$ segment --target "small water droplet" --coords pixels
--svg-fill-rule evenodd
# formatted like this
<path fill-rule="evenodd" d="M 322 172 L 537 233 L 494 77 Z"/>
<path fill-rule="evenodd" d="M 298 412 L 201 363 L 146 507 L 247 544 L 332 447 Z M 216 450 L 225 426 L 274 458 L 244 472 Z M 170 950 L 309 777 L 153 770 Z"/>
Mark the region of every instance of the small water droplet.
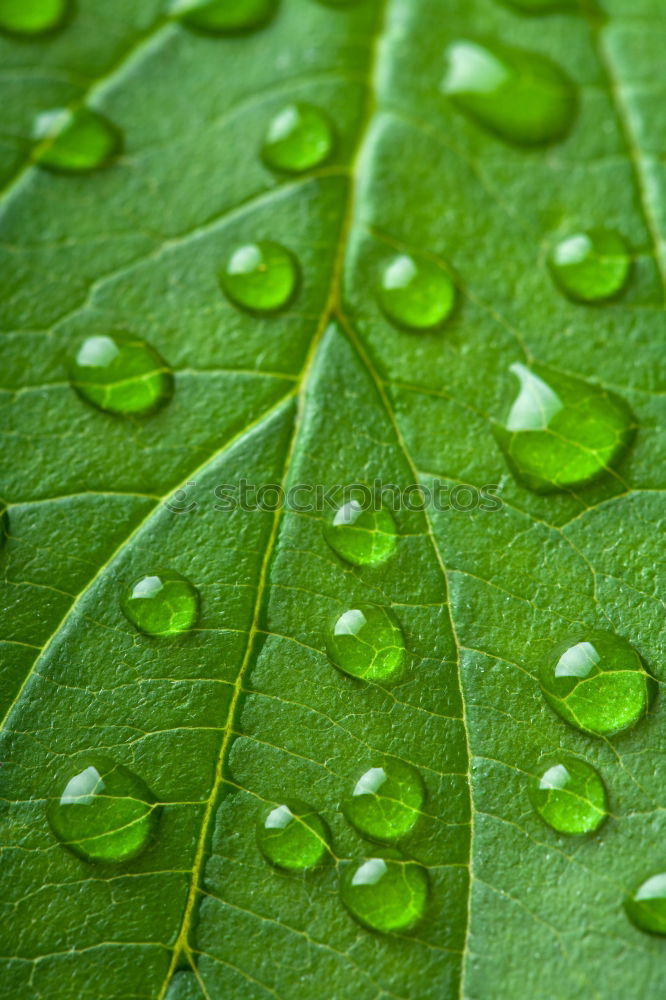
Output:
<path fill-rule="evenodd" d="M 143 781 L 127 768 L 103 757 L 94 756 L 73 765 L 78 769 L 66 782 L 63 788 L 47 806 L 47 816 L 54 833 L 64 846 L 87 861 L 119 864 L 135 857 L 145 849 L 154 831 L 158 814 L 154 797 Z"/>
<path fill-rule="evenodd" d="M 349 675 L 369 681 L 380 681 L 390 679 L 401 670 L 407 660 L 403 634 L 397 619 L 387 608 L 366 604 L 360 604 L 347 611 L 338 618 L 327 638 L 327 651 L 335 666 Z"/>
<path fill-rule="evenodd" d="M 302 173 L 324 163 L 331 155 L 334 144 L 334 132 L 330 121 L 323 111 L 310 104 L 298 102 L 288 105 L 279 111 L 271 121 L 263 142 L 262 155 L 266 164 L 272 169 L 289 173 Z"/>
<path fill-rule="evenodd" d="M 61 26 L 69 13 L 70 0 L 0 0 L 0 29 L 10 33 L 30 36 L 50 32 Z"/>
<path fill-rule="evenodd" d="M 395 324 L 412 331 L 429 331 L 440 327 L 450 315 L 455 305 L 456 292 L 454 284 L 448 273 L 433 262 L 401 254 L 388 263 L 383 272 L 379 293 L 379 302 L 386 316 Z"/>
<path fill-rule="evenodd" d="M 41 113 L 36 119 L 33 134 L 37 142 L 33 155 L 34 161 L 40 166 L 56 172 L 75 173 L 91 171 L 108 165 L 122 148 L 122 135 L 115 125 L 100 113 L 85 107 L 81 107 L 75 110 L 63 109 Z"/>
<path fill-rule="evenodd" d="M 340 892 L 342 901 L 354 918 L 369 929 L 384 933 L 401 932 L 412 929 L 424 916 L 429 897 L 429 884 L 427 872 L 421 865 L 411 861 L 377 858 L 371 858 L 356 866 L 351 864 L 344 872 L 341 881 Z"/>
<path fill-rule="evenodd" d="M 559 67 L 543 55 L 499 44 L 484 44 L 468 40 L 453 42 L 447 49 L 447 67 L 441 89 L 460 110 L 507 142 L 523 146 L 536 146 L 563 138 L 572 125 L 577 107 L 577 95 L 573 84 Z"/>
<path fill-rule="evenodd" d="M 494 425 L 495 436 L 515 477 L 524 485 L 536 492 L 544 493 L 584 486 L 619 463 L 630 443 L 635 430 L 631 413 L 625 402 L 614 393 L 584 381 L 535 365 L 529 368 L 517 363 L 509 369 L 520 381 L 520 392 L 511 409 L 505 426 Z"/>
<path fill-rule="evenodd" d="M 270 863 L 279 868 L 290 871 L 302 871 L 321 864 L 330 857 L 329 834 L 325 822 L 314 809 L 306 804 L 294 801 L 271 807 L 264 812 L 258 821 L 257 830 L 258 844 L 263 854 Z"/>
<path fill-rule="evenodd" d="M 626 243 L 621 235 L 614 231 L 603 229 L 598 229 L 571 235 L 560 241 L 554 248 L 549 258 L 550 269 L 556 283 L 565 294 L 575 301 L 590 303 L 604 302 L 619 294 L 626 287 L 631 267 L 631 257 Z"/>
<path fill-rule="evenodd" d="M 197 590 L 188 580 L 177 573 L 167 570 L 155 574 L 142 576 L 129 586 L 122 597 L 122 608 L 129 621 L 137 628 L 150 636 L 174 636 L 187 631 L 195 625 L 199 612 L 199 596 Z"/>
<path fill-rule="evenodd" d="M 67 364 L 71 385 L 85 401 L 104 411 L 118 415 L 146 415 L 160 408 L 171 398 L 173 390 L 173 377 L 169 366 L 152 347 L 142 340 L 127 334 L 113 334 L 89 337 L 81 345 L 76 354 Z"/>
<path fill-rule="evenodd" d="M 582 731 L 597 735 L 611 735 L 634 726 L 646 713 L 656 693 L 656 682 L 647 672 L 638 653 L 627 641 L 610 632 L 591 632 L 580 634 L 558 645 L 545 660 L 540 671 L 541 688 L 548 703 L 564 720 Z"/>
<path fill-rule="evenodd" d="M 271 313 L 286 307 L 293 299 L 298 286 L 300 273 L 298 264 L 294 256 L 282 245 L 268 240 L 240 246 L 230 256 L 220 276 L 220 282 L 223 290 L 232 303 L 253 313 Z"/>
<path fill-rule="evenodd" d="M 597 829 L 606 818 L 608 809 L 605 787 L 596 769 L 583 760 L 564 753 L 559 753 L 540 765 L 540 775 L 532 780 L 529 787 L 530 799 L 536 811 L 551 828 L 562 834 L 577 835 L 589 834 Z"/>
<path fill-rule="evenodd" d="M 343 811 L 346 817 L 361 835 L 375 841 L 387 843 L 398 841 L 412 831 L 418 821 L 425 798 L 425 789 L 418 771 L 407 763 L 393 759 L 388 759 L 379 766 L 370 767 L 358 780 L 350 796 L 343 804 Z"/>
<path fill-rule="evenodd" d="M 499 0 L 503 5 L 510 7 L 522 13 L 529 14 L 541 14 L 578 9 L 579 5 L 579 0 Z"/>
<path fill-rule="evenodd" d="M 639 886 L 625 899 L 624 908 L 629 920 L 640 930 L 653 934 L 666 935 L 666 873 L 659 873 L 649 878 Z"/>
<path fill-rule="evenodd" d="M 342 505 L 336 512 L 332 521 L 324 526 L 324 535 L 331 548 L 346 561 L 358 566 L 373 565 L 387 559 L 395 550 L 397 543 L 395 522 L 387 509 L 382 504 L 367 506 L 356 500 L 350 500 Z"/>
<path fill-rule="evenodd" d="M 177 0 L 172 9 L 172 14 L 178 17 L 187 26 L 207 33 L 218 34 L 233 34 L 251 32 L 261 28 L 273 18 L 278 8 L 278 0 Z"/>

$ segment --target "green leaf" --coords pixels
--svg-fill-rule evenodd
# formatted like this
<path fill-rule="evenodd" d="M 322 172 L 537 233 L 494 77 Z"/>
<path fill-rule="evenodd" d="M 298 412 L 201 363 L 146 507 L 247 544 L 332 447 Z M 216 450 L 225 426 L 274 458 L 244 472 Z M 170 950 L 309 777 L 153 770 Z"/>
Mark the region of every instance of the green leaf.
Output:
<path fill-rule="evenodd" d="M 537 673 L 548 651 L 575 631 L 612 630 L 630 642 L 659 681 L 664 650 L 663 603 L 659 590 L 665 466 L 663 321 L 666 281 L 662 68 L 666 21 L 657 0 L 571 5 L 428 0 L 282 0 L 274 18 L 252 33 L 213 36 L 187 29 L 156 0 L 79 0 L 58 29 L 34 38 L 2 36 L 2 310 L 5 348 L 1 391 L 7 539 L 3 548 L 1 810 L 3 870 L 0 997 L 15 1000 L 315 1000 L 491 1000 L 655 997 L 663 986 L 663 944 L 628 923 L 623 899 L 664 866 L 664 777 L 661 699 L 631 731 L 603 740 L 567 727 L 542 698 Z M 511 364 L 585 381 L 622 399 L 635 418 L 636 436 L 619 464 L 585 486 L 540 496 L 512 477 L 494 434 L 516 396 Z M 577 113 L 568 134 L 545 147 L 515 147 L 455 106 L 442 90 L 447 45 L 469 38 L 547 57 L 577 86 Z M 457 487 L 500 492 L 502 505 L 392 513 L 398 538 L 382 561 L 355 566 L 339 557 L 324 536 L 332 511 L 226 509 L 224 486 L 375 483 Z M 150 846 L 122 864 L 91 863 L 59 844 L 47 822 L 47 809 L 92 753 L 132 771 L 160 805 Z M 151 412 L 126 417 L 104 411 L 100 387 L 85 399 L 68 384 L 71 356 L 85 339 L 129 335 L 150 344 L 148 377 L 165 358 L 175 378 Z M 369 930 L 343 906 L 338 882 L 367 857 L 416 863 L 427 870 L 428 910 L 416 926 L 383 935 Z M 542 759 L 561 750 L 596 767 L 608 792 L 609 816 L 596 835 L 573 839 L 548 828 L 530 806 L 529 788 Z M 604 229 L 620 233 L 633 255 L 630 279 L 618 298 L 592 307 L 564 298 L 548 268 L 552 248 L 568 235 Z M 400 843 L 364 841 L 341 810 L 361 776 L 387 759 L 416 768 L 426 792 L 421 817 Z M 398 677 L 368 684 L 335 668 L 325 650 L 333 623 L 356 604 L 387 607 L 404 635 L 407 662 Z M 89 106 L 123 134 L 122 153 L 93 172 L 52 172 L 34 164 L 33 123 L 38 114 Z M 244 312 L 224 297 L 219 280 L 236 248 L 266 241 L 282 245 L 298 263 L 299 283 L 281 311 Z M 298 873 L 270 866 L 257 846 L 257 818 L 286 802 L 305 803 L 321 817 L 332 855 L 323 865 Z M 191 581 L 200 596 L 199 622 L 189 633 L 148 636 L 122 614 L 122 596 L 139 578 L 166 571 Z M 437 288 L 437 269 L 456 280 L 456 309 L 448 282 L 438 328 L 418 333 L 391 323 L 377 298 L 396 254 L 423 260 L 424 288 Z M 263 152 L 269 128 L 287 105 L 321 108 L 336 134 L 329 156 L 303 174 L 272 171 Z M 145 819 L 153 801 L 118 799 Z"/>

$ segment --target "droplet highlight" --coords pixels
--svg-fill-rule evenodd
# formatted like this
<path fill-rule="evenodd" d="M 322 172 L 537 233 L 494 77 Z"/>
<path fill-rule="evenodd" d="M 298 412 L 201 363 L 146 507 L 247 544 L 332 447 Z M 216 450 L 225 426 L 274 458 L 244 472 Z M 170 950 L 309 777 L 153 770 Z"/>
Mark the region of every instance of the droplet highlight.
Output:
<path fill-rule="evenodd" d="M 70 0 L 0 0 L 0 30 L 13 34 L 28 36 L 39 35 L 53 31 L 62 25 L 69 13 L 70 7 Z"/>
<path fill-rule="evenodd" d="M 446 70 L 441 89 L 455 106 L 477 123 L 507 142 L 521 146 L 538 146 L 561 139 L 567 134 L 574 120 L 577 108 L 577 93 L 575 87 L 559 67 L 543 55 L 504 45 L 490 45 L 468 40 L 460 40 L 451 44 L 446 51 Z"/>
<path fill-rule="evenodd" d="M 569 724 L 587 733 L 606 736 L 631 728 L 645 716 L 656 694 L 656 683 L 646 670 L 638 653 L 626 640 L 610 632 L 591 632 L 581 634 L 558 645 L 543 662 L 540 671 L 540 683 L 546 702 Z"/>
<path fill-rule="evenodd" d="M 60 109 L 40 114 L 36 120 L 33 134 L 37 142 L 32 157 L 39 166 L 56 172 L 71 173 L 84 173 L 107 166 L 120 153 L 122 146 L 122 134 L 110 120 L 98 112 L 85 107 L 74 109 Z"/>
<path fill-rule="evenodd" d="M 306 870 L 321 864 L 330 857 L 329 834 L 326 825 L 321 817 L 313 808 L 302 802 L 290 802 L 271 807 L 262 814 L 257 824 L 257 837 L 259 848 L 267 860 L 276 867 L 293 872 Z"/>
<path fill-rule="evenodd" d="M 323 164 L 330 158 L 334 147 L 334 132 L 332 124 L 325 113 L 313 105 L 301 102 L 295 102 L 281 109 L 270 122 L 262 146 L 262 157 L 267 166 L 275 171 L 294 174 L 300 174 Z"/>
<path fill-rule="evenodd" d="M 81 345 L 76 354 L 68 363 L 68 371 L 71 385 L 85 401 L 106 412 L 122 416 L 144 416 L 159 409 L 169 401 L 173 393 L 173 376 L 170 368 L 158 352 L 144 341 L 129 334 L 110 334 L 89 337 Z"/>
<path fill-rule="evenodd" d="M 389 609 L 370 604 L 359 604 L 339 616 L 327 638 L 326 645 L 329 656 L 336 667 L 348 675 L 368 681 L 385 681 L 395 677 L 402 669 L 406 661 L 406 651 L 403 633 L 397 620 Z"/>
<path fill-rule="evenodd" d="M 352 865 L 347 868 L 341 879 L 340 893 L 342 901 L 354 918 L 367 928 L 383 933 L 395 933 L 411 930 L 421 921 L 426 911 L 429 898 L 429 882 L 426 870 L 415 862 L 391 859 L 371 858 L 357 866 Z"/>
<path fill-rule="evenodd" d="M 624 908 L 627 916 L 633 925 L 640 930 L 651 934 L 666 935 L 666 873 L 659 873 L 649 878 L 634 890 L 624 901 Z"/>
<path fill-rule="evenodd" d="M 324 533 L 327 542 L 336 553 L 347 562 L 359 566 L 374 565 L 388 559 L 394 552 L 397 545 L 397 534 L 394 520 L 387 508 L 382 504 L 365 505 L 356 500 L 350 500 L 342 505 L 336 512 L 331 522 L 325 524 Z"/>
<path fill-rule="evenodd" d="M 583 303 L 596 303 L 605 302 L 615 297 L 626 287 L 631 269 L 631 256 L 624 238 L 617 232 L 605 229 L 597 229 L 571 235 L 557 243 L 550 254 L 549 263 L 551 273 L 558 287 L 572 300 Z"/>
<path fill-rule="evenodd" d="M 607 817 L 608 807 L 606 791 L 600 775 L 592 765 L 571 755 L 561 753 L 552 757 L 541 767 L 539 775 L 532 780 L 529 787 L 529 793 L 532 804 L 539 816 L 555 831 L 569 835 L 585 835 L 596 831 Z"/>
<path fill-rule="evenodd" d="M 129 621 L 139 630 L 151 636 L 162 637 L 179 635 L 193 628 L 199 617 L 199 595 L 197 590 L 187 579 L 172 571 L 161 571 L 154 574 L 144 575 L 132 583 L 125 591 L 122 598 L 122 608 Z"/>
<path fill-rule="evenodd" d="M 557 373 L 536 364 L 530 368 L 518 363 L 509 368 L 520 382 L 520 390 L 508 416 L 505 426 L 495 424 L 494 433 L 515 478 L 525 486 L 539 494 L 582 487 L 618 465 L 632 440 L 635 428 L 631 413 L 625 402 L 614 393 L 579 379 Z"/>
<path fill-rule="evenodd" d="M 343 803 L 343 812 L 348 820 L 363 837 L 382 843 L 398 842 L 414 829 L 420 818 L 425 798 L 425 787 L 417 770 L 407 763 L 393 759 L 388 759 L 364 772 L 357 781 L 350 796 Z"/>
<path fill-rule="evenodd" d="M 278 7 L 278 0 L 181 0 L 172 7 L 172 13 L 180 19 L 188 27 L 211 34 L 238 34 L 252 32 L 268 24 L 276 14 Z"/>
<path fill-rule="evenodd" d="M 389 320 L 399 327 L 416 332 L 434 330 L 442 326 L 452 313 L 456 298 L 455 286 L 451 277 L 446 271 L 433 262 L 401 253 L 393 258 L 384 268 L 378 295 L 380 306 Z"/>
<path fill-rule="evenodd" d="M 143 781 L 127 768 L 103 757 L 96 756 L 75 764 L 79 769 L 68 778 L 47 807 L 47 817 L 53 831 L 60 842 L 72 852 L 87 861 L 103 863 L 120 864 L 136 857 L 147 847 L 155 830 L 158 814 L 155 798 Z"/>
<path fill-rule="evenodd" d="M 261 241 L 239 247 L 231 254 L 220 276 L 221 287 L 232 303 L 250 312 L 257 313 L 272 313 L 284 308 L 293 300 L 299 283 L 300 269 L 294 256 L 283 245 L 269 241 Z"/>

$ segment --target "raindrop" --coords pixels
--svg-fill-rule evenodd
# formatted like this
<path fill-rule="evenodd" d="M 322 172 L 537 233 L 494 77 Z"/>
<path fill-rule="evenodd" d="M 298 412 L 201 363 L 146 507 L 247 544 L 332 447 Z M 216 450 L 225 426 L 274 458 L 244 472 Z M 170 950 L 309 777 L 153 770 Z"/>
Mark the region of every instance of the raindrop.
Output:
<path fill-rule="evenodd" d="M 282 309 L 292 301 L 298 287 L 300 272 L 296 258 L 282 245 L 268 240 L 238 247 L 230 256 L 220 276 L 220 281 L 223 291 L 234 304 L 250 312 L 269 313 Z"/>
<path fill-rule="evenodd" d="M 30 36 L 43 34 L 54 30 L 61 26 L 69 13 L 70 7 L 70 0 L 0 0 L 0 30 L 15 34 Z"/>
<path fill-rule="evenodd" d="M 329 835 L 325 823 L 316 811 L 306 804 L 299 802 L 290 802 L 271 807 L 263 813 L 258 822 L 257 829 L 258 844 L 263 854 L 270 863 L 279 868 L 290 871 L 302 871 L 321 864 L 330 856 Z"/>
<path fill-rule="evenodd" d="M 562 834 L 577 835 L 588 834 L 596 830 L 604 822 L 608 811 L 606 791 L 600 776 L 594 767 L 580 759 L 563 753 L 550 758 L 546 764 L 541 764 L 539 776 L 533 779 L 529 787 L 530 798 L 536 811 L 551 828 Z"/>
<path fill-rule="evenodd" d="M 385 681 L 397 674 L 405 664 L 406 652 L 402 630 L 394 615 L 387 608 L 366 604 L 360 604 L 340 615 L 327 638 L 327 651 L 334 665 L 348 675 L 370 681 Z"/>
<path fill-rule="evenodd" d="M 388 759 L 379 766 L 371 767 L 359 778 L 350 796 L 343 804 L 343 810 L 346 817 L 361 835 L 375 841 L 387 843 L 397 841 L 409 834 L 418 822 L 425 797 L 425 789 L 418 771 L 407 763 L 393 759 Z"/>
<path fill-rule="evenodd" d="M 278 8 L 278 0 L 178 0 L 172 8 L 172 13 L 189 27 L 211 34 L 233 34 L 251 32 L 261 28 L 273 18 Z"/>
<path fill-rule="evenodd" d="M 385 933 L 402 932 L 412 929 L 424 916 L 429 897 L 429 885 L 427 871 L 420 865 L 411 861 L 377 858 L 371 858 L 356 866 L 351 864 L 342 875 L 340 891 L 342 901 L 354 918 L 369 929 Z"/>
<path fill-rule="evenodd" d="M 622 236 L 613 230 L 597 229 L 568 236 L 555 246 L 549 258 L 550 269 L 556 283 L 565 294 L 575 301 L 590 303 L 605 302 L 618 294 L 626 287 L 631 267 L 631 256 Z"/>
<path fill-rule="evenodd" d="M 158 409 L 169 401 L 173 392 L 173 376 L 169 366 L 152 347 L 142 340 L 129 334 L 110 334 L 98 336 L 91 336 L 84 341 L 68 365 L 70 381 L 73 387 L 84 400 L 104 411 L 118 415 L 145 415 Z"/>
<path fill-rule="evenodd" d="M 454 307 L 456 295 L 454 283 L 448 273 L 432 261 L 418 260 L 404 253 L 393 258 L 383 271 L 379 293 L 379 302 L 386 316 L 396 325 L 412 331 L 428 331 L 440 327 L 450 315 Z"/>
<path fill-rule="evenodd" d="M 346 561 L 358 566 L 373 565 L 383 561 L 393 554 L 397 545 L 396 528 L 394 520 L 385 506 L 380 504 L 374 509 L 375 505 L 367 506 L 353 499 L 340 506 L 331 522 L 324 526 L 324 535 L 331 548 Z"/>
<path fill-rule="evenodd" d="M 629 920 L 640 930 L 653 934 L 666 935 L 666 873 L 659 873 L 649 878 L 644 882 L 625 899 L 624 908 Z"/>
<path fill-rule="evenodd" d="M 299 102 L 287 105 L 276 114 L 270 123 L 262 145 L 262 155 L 266 164 L 273 170 L 298 174 L 309 170 L 322 164 L 331 156 L 334 145 L 334 132 L 330 121 L 323 111 L 313 105 Z"/>
<path fill-rule="evenodd" d="M 151 636 L 172 636 L 181 634 L 191 629 L 197 622 L 199 611 L 199 596 L 197 590 L 187 579 L 172 571 L 161 571 L 155 574 L 142 576 L 127 588 L 122 599 L 122 608 L 126 616 L 135 627 Z"/>
<path fill-rule="evenodd" d="M 112 159 L 118 155 L 122 147 L 122 135 L 116 126 L 105 116 L 86 107 L 75 109 L 61 109 L 42 113 L 36 119 L 33 134 L 37 142 L 32 157 L 39 166 L 56 172 L 71 173 L 88 172 L 108 165 Z"/>

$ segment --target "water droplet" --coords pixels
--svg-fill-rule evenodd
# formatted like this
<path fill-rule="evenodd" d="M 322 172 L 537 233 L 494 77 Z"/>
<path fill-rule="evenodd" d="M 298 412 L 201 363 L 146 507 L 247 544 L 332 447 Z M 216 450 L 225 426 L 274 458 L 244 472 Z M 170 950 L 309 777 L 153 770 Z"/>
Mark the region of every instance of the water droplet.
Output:
<path fill-rule="evenodd" d="M 74 358 L 70 360 L 68 367 L 71 384 L 82 398 L 102 410 L 118 415 L 145 415 L 158 409 L 170 399 L 173 391 L 173 377 L 168 365 L 153 348 L 142 340 L 126 333 L 89 337 L 83 342 Z"/>
<path fill-rule="evenodd" d="M 291 252 L 281 245 L 270 241 L 261 241 L 240 247 L 233 252 L 220 276 L 220 283 L 228 298 L 235 304 L 251 312 L 268 313 L 282 309 L 293 300 L 299 281 L 299 266 Z"/>
<path fill-rule="evenodd" d="M 616 232 L 604 229 L 595 230 L 574 234 L 560 241 L 554 248 L 549 259 L 551 272 L 557 284 L 566 295 L 576 301 L 590 303 L 607 301 L 621 292 L 627 283 L 631 267 L 631 257 L 623 237 Z"/>
<path fill-rule="evenodd" d="M 395 617 L 387 608 L 365 604 L 359 604 L 339 617 L 327 638 L 327 651 L 335 666 L 351 676 L 371 681 L 381 681 L 393 677 L 404 666 L 406 655 L 403 633 Z"/>
<path fill-rule="evenodd" d="M 232 34 L 250 32 L 262 27 L 272 19 L 278 9 L 278 0 L 178 0 L 172 8 L 172 13 L 189 27 L 212 34 Z"/>
<path fill-rule="evenodd" d="M 330 855 L 328 830 L 323 820 L 313 808 L 301 802 L 290 802 L 271 807 L 263 813 L 258 823 L 257 834 L 259 847 L 268 861 L 276 867 L 290 871 L 302 871 L 323 863 Z"/>
<path fill-rule="evenodd" d="M 262 147 L 263 159 L 270 168 L 289 173 L 301 173 L 324 163 L 331 155 L 334 144 L 334 132 L 330 121 L 323 111 L 313 105 L 298 102 L 290 104 L 277 113 L 270 123 Z"/>
<path fill-rule="evenodd" d="M 614 393 L 579 379 L 557 373 L 538 365 L 528 368 L 521 364 L 515 364 L 509 369 L 520 381 L 520 391 L 510 411 L 505 427 L 496 424 L 493 431 L 515 477 L 527 487 L 539 493 L 545 493 L 583 486 L 618 464 L 630 443 L 634 432 L 632 415 L 625 402 Z"/>
<path fill-rule="evenodd" d="M 362 862 L 358 867 L 351 864 L 342 875 L 340 891 L 342 900 L 349 911 L 359 922 L 370 929 L 384 933 L 401 932 L 411 929 L 423 918 L 429 898 L 429 885 L 427 871 L 416 862 L 379 858 L 372 858 Z"/>
<path fill-rule="evenodd" d="M 544 662 L 540 671 L 541 688 L 548 703 L 564 720 L 582 731 L 597 735 L 610 735 L 632 727 L 645 715 L 656 693 L 656 684 L 645 668 L 639 655 L 628 642 L 613 633 L 605 632 L 590 632 L 574 637 L 555 647 Z"/>
<path fill-rule="evenodd" d="M 49 32 L 61 26 L 69 12 L 70 0 L 0 0 L 0 29 L 11 33 L 31 36 Z"/>
<path fill-rule="evenodd" d="M 448 273 L 433 262 L 402 254 L 393 259 L 384 269 L 379 292 L 379 303 L 387 316 L 394 324 L 412 331 L 428 331 L 440 327 L 453 311 L 456 295 L 454 283 Z"/>
<path fill-rule="evenodd" d="M 522 13 L 529 14 L 535 14 L 550 13 L 562 10 L 566 10 L 577 9 L 579 5 L 579 0 L 499 0 L 503 5 L 508 6 Z"/>
<path fill-rule="evenodd" d="M 86 107 L 82 107 L 76 110 L 62 109 L 42 113 L 36 119 L 33 134 L 38 142 L 33 153 L 33 159 L 39 166 L 58 172 L 72 173 L 85 172 L 106 166 L 121 151 L 122 137 L 116 126 L 101 114 Z"/>
<path fill-rule="evenodd" d="M 128 587 L 122 598 L 122 608 L 129 621 L 144 633 L 153 636 L 172 636 L 180 634 L 192 628 L 198 619 L 199 609 L 199 596 L 197 590 L 187 579 L 172 571 L 167 570 L 151 575 L 142 576 Z"/>
<path fill-rule="evenodd" d="M 406 836 L 415 826 L 420 816 L 425 797 L 425 789 L 420 775 L 410 764 L 397 760 L 391 759 L 385 761 L 379 766 L 372 767 L 359 778 L 350 797 L 343 804 L 343 810 L 346 817 L 362 836 L 384 843 L 397 841 Z"/>
<path fill-rule="evenodd" d="M 358 566 L 373 565 L 387 559 L 395 550 L 397 543 L 395 522 L 387 509 L 382 505 L 368 507 L 355 500 L 350 500 L 342 505 L 337 511 L 331 523 L 327 523 L 324 528 L 324 535 L 331 548 L 346 561 Z"/>
<path fill-rule="evenodd" d="M 542 55 L 503 45 L 490 45 L 461 39 L 451 44 L 447 51 L 447 68 L 441 89 L 458 108 L 478 123 L 508 142 L 523 146 L 534 146 L 562 139 L 571 126 L 577 109 L 577 95 L 574 86 L 558 66 Z"/>
<path fill-rule="evenodd" d="M 67 779 L 64 787 L 49 804 L 47 811 L 48 820 L 55 834 L 64 846 L 85 860 L 118 864 L 135 857 L 145 849 L 154 831 L 158 813 L 154 797 L 143 781 L 125 767 L 103 757 L 94 756 L 74 764 L 79 770 Z"/>
<path fill-rule="evenodd" d="M 649 878 L 644 882 L 625 899 L 624 908 L 629 920 L 640 930 L 655 934 L 666 935 L 666 873 L 659 873 Z"/>
<path fill-rule="evenodd" d="M 572 835 L 588 834 L 596 830 L 607 816 L 607 799 L 604 785 L 596 769 L 584 761 L 564 753 L 560 753 L 541 765 L 540 776 L 533 779 L 529 787 L 530 798 L 535 809 L 544 821 L 557 832 Z"/>

